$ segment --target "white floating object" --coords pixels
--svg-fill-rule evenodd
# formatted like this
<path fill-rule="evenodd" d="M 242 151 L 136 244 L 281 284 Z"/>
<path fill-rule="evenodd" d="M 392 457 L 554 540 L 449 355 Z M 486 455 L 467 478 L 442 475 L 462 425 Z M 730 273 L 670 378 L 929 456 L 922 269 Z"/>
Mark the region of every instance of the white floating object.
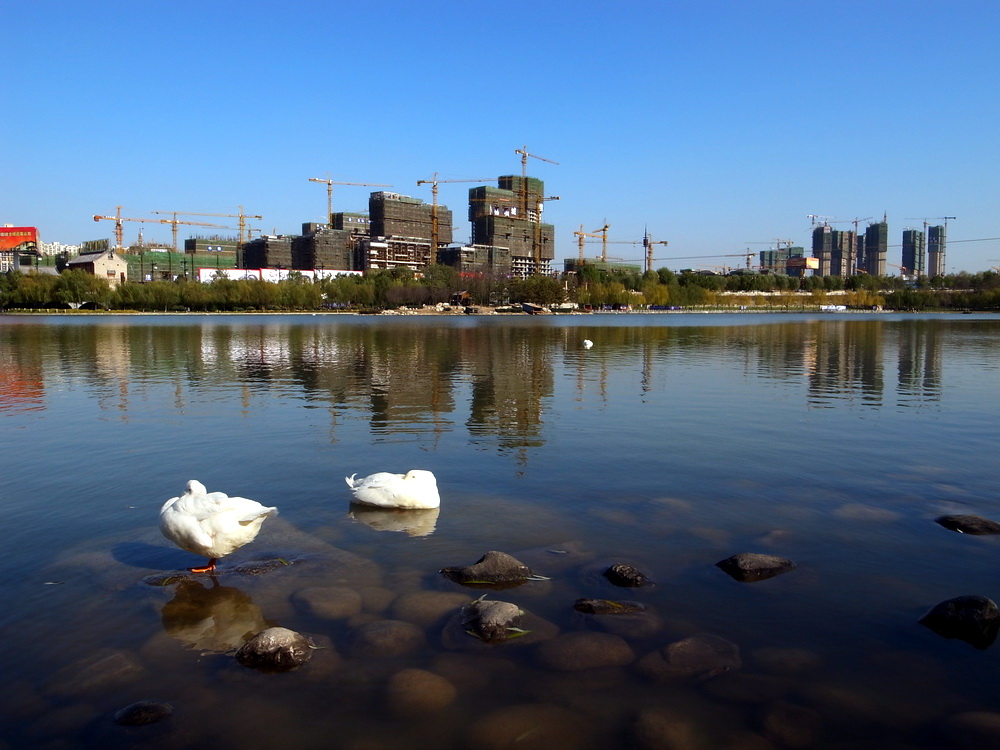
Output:
<path fill-rule="evenodd" d="M 411 470 L 405 475 L 386 472 L 379 472 L 360 479 L 355 479 L 356 474 L 344 479 L 353 492 L 355 502 L 384 508 L 417 509 L 437 508 L 440 504 L 440 498 L 435 478 L 432 472 L 424 470 Z"/>

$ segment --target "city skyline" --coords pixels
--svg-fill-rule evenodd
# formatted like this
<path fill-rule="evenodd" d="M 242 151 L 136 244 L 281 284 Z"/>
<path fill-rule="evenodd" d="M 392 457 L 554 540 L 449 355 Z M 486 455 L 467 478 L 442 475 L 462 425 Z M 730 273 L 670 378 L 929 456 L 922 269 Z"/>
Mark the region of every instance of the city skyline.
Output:
<path fill-rule="evenodd" d="M 262 2 L 174 3 L 169 9 L 111 3 L 106 11 L 43 0 L 7 8 L 7 23 L 18 30 L 20 60 L 0 72 L 10 109 L 1 131 L 0 223 L 38 227 L 43 241 L 70 244 L 112 236 L 111 222 L 94 223 L 93 215 L 151 216 L 157 211 L 260 214 L 259 231 L 295 235 L 303 223 L 325 221 L 328 194 L 311 177 L 355 184 L 333 186 L 333 211 L 363 211 L 373 182 L 430 203 L 432 176 L 441 179 L 439 202 L 461 212 L 469 186 L 445 181 L 521 173 L 520 148 L 529 151 L 528 172 L 561 199 L 547 204 L 545 221 L 555 226 L 555 262 L 576 256 L 574 232 L 609 225 L 609 240 L 666 240 L 655 266 L 686 266 L 694 259 L 759 250 L 780 239 L 809 248 L 813 213 L 838 222 L 887 215 L 894 259 L 903 230 L 948 222 L 947 272 L 986 270 L 1000 264 L 1000 228 L 989 187 L 999 155 L 993 132 L 1000 106 L 991 92 L 1000 57 L 992 38 L 1000 8 L 987 2 L 962 2 L 944 12 L 931 2 L 835 3 L 634 3 L 611 10 L 595 4 L 513 2 L 501 8 L 433 2 L 417 6 L 389 1 L 377 16 L 361 7 L 335 7 L 307 2 L 280 8 Z M 170 243 L 170 226 L 142 225 L 145 240 Z M 623 243 L 611 255 L 638 260 L 642 253 Z M 472 226 L 459 219 L 456 242 L 468 241 Z"/>

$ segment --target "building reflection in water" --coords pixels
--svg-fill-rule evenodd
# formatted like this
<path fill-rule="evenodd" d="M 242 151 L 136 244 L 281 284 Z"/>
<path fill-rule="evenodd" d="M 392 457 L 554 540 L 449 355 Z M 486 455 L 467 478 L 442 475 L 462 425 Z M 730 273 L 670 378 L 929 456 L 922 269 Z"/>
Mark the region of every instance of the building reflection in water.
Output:
<path fill-rule="evenodd" d="M 154 389 L 169 385 L 173 404 L 156 404 L 183 414 L 194 400 L 235 397 L 246 416 L 259 408 L 264 398 L 288 399 L 327 411 L 331 442 L 345 421 L 364 421 L 376 441 L 417 441 L 428 447 L 463 423 L 472 444 L 513 456 L 522 464 L 545 443 L 545 418 L 560 376 L 568 378 L 575 401 L 606 403 L 610 379 L 633 386 L 641 399 L 669 390 L 671 379 L 689 378 L 703 367 L 741 371 L 744 377 L 776 381 L 794 399 L 801 392 L 808 406 L 820 408 L 844 401 L 852 408 L 929 405 L 940 402 L 943 363 L 960 351 L 962 327 L 945 328 L 936 320 L 887 321 L 869 318 L 741 325 L 604 325 L 598 326 L 518 325 L 499 320 L 453 322 L 420 318 L 303 325 L 278 317 L 259 322 L 232 324 L 223 319 L 188 323 L 134 320 L 0 326 L 0 359 L 5 375 L 0 390 L 0 410 L 43 409 L 49 388 L 83 388 L 104 412 L 127 420 L 138 404 L 147 409 Z M 581 349 L 584 337 L 596 340 L 593 349 Z M 896 387 L 885 378 L 895 368 Z"/>

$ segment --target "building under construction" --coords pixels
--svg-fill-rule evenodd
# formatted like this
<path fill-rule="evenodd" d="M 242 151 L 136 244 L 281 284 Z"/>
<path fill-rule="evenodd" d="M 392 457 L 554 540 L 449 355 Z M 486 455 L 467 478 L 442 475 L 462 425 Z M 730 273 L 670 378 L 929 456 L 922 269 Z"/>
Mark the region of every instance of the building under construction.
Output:
<path fill-rule="evenodd" d="M 936 276 L 944 275 L 946 267 L 946 225 L 938 225 L 928 227 L 928 275 L 932 278 Z"/>
<path fill-rule="evenodd" d="M 443 206 L 425 204 L 422 200 L 395 193 L 381 191 L 372 193 L 369 200 L 369 236 L 359 242 L 355 270 L 386 269 L 403 267 L 417 270 L 437 262 L 438 249 L 452 244 L 452 212 Z M 437 234 L 437 248 L 433 240 Z"/>
<path fill-rule="evenodd" d="M 469 219 L 472 224 L 472 246 L 507 248 L 510 254 L 510 274 L 517 276 L 551 273 L 551 265 L 555 255 L 554 226 L 541 222 L 544 201 L 543 182 L 535 178 L 508 175 L 499 177 L 497 187 L 480 186 L 469 190 Z"/>
<path fill-rule="evenodd" d="M 490 245 L 474 245 L 456 246 L 441 249 L 438 254 L 438 262 L 452 267 L 462 274 L 486 274 L 498 276 L 510 276 L 512 272 L 512 261 L 510 248 Z"/>
<path fill-rule="evenodd" d="M 799 262 L 804 256 L 804 249 L 800 246 L 787 246 L 761 251 L 759 255 L 760 270 L 764 273 L 783 275 L 799 275 L 795 273 L 789 273 L 789 263 L 793 261 L 792 265 L 797 271 Z"/>
<path fill-rule="evenodd" d="M 303 224 L 302 235 L 291 239 L 291 267 L 297 270 L 326 269 L 352 270 L 355 244 L 357 235 L 349 230 L 333 228 L 320 224 L 309 223 Z"/>
<path fill-rule="evenodd" d="M 432 204 L 394 192 L 379 191 L 369 194 L 369 213 L 339 213 L 332 216 L 330 225 L 304 224 L 301 236 L 264 235 L 243 245 L 239 266 L 245 268 L 318 269 L 364 271 L 371 269 L 407 268 L 416 271 L 436 263 L 451 265 L 463 273 L 486 273 L 505 276 L 525 276 L 550 273 L 554 252 L 554 226 L 540 222 L 545 199 L 542 180 L 514 175 L 498 177 L 497 187 L 481 186 L 469 190 L 469 219 L 472 224 L 472 243 L 464 247 L 453 246 L 453 214 L 445 205 Z"/>
<path fill-rule="evenodd" d="M 870 275 L 881 276 L 885 275 L 888 245 L 888 225 L 886 221 L 870 224 L 867 228 L 862 242 L 859 237 L 859 255 L 858 266 Z"/>
<path fill-rule="evenodd" d="M 918 277 L 926 274 L 926 236 L 924 232 L 916 229 L 904 229 L 902 239 L 902 269 L 904 274 L 908 273 Z"/>
<path fill-rule="evenodd" d="M 817 276 L 833 276 L 848 277 L 856 274 L 857 237 L 853 231 L 845 231 L 835 230 L 828 224 L 823 224 L 814 228 L 812 238 L 812 254 L 818 261 Z"/>
<path fill-rule="evenodd" d="M 237 260 L 238 268 L 266 268 L 289 269 L 295 268 L 292 261 L 292 236 L 278 235 L 265 235 L 243 244 L 241 255 Z"/>

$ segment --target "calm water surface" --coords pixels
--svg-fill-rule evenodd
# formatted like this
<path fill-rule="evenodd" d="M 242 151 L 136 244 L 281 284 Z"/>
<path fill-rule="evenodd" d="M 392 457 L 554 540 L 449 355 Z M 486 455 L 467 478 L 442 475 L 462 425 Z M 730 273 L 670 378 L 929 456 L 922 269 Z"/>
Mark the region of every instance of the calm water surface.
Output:
<path fill-rule="evenodd" d="M 943 513 L 973 513 L 1000 520 L 996 451 L 1000 420 L 1000 319 L 976 316 L 670 314 L 544 317 L 177 316 L 0 318 L 0 426 L 6 463 L 0 496 L 4 519 L 0 747 L 375 748 L 951 747 L 961 714 L 1000 711 L 1000 647 L 981 649 L 939 636 L 916 622 L 933 604 L 968 593 L 1000 599 L 1000 538 L 956 534 L 933 522 Z M 153 586 L 156 576 L 201 562 L 159 536 L 157 511 L 190 480 L 281 508 L 253 544 L 224 559 L 217 576 Z M 462 603 L 485 593 L 446 581 L 439 568 L 474 563 L 487 549 L 509 552 L 549 579 L 486 594 L 519 605 L 535 625 L 532 636 L 491 647 L 455 636 L 448 626 Z M 365 513 L 350 507 L 345 474 L 432 469 L 443 497 L 439 513 Z M 740 648 L 740 668 L 678 681 L 650 680 L 639 666 L 644 656 L 699 632 L 717 635 Z M 306 666 L 278 676 L 240 667 L 231 654 L 245 638 L 275 623 L 304 633 L 321 647 Z M 766 582 L 737 583 L 713 564 L 740 551 L 789 557 L 798 567 Z M 586 653 L 556 664 L 552 644 L 580 633 L 613 633 L 627 657 L 583 669 Z M 406 621 L 419 630 L 417 642 L 377 654 L 357 646 L 358 627 L 380 620 Z M 126 729 L 110 721 L 116 710 L 144 698 L 169 701 L 175 714 L 159 724 Z M 584 616 L 572 609 L 579 596 L 641 601 L 648 610 L 636 618 Z M 642 589 L 613 588 L 600 573 L 615 561 L 634 565 L 655 581 Z M 409 711 L 394 688 L 409 668 L 432 686 L 417 692 L 429 704 Z M 241 575 L 233 566 L 277 557 L 293 563 L 260 575 Z"/>

